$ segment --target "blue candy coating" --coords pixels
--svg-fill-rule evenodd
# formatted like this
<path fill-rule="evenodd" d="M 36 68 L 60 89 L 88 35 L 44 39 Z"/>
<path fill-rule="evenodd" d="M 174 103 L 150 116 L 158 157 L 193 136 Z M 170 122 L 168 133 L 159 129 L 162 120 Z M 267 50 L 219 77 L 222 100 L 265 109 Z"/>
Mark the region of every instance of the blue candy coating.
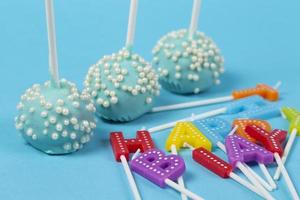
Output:
<path fill-rule="evenodd" d="M 21 100 L 17 107 L 18 111 L 18 115 L 15 120 L 16 128 L 20 130 L 24 139 L 30 144 L 37 149 L 48 154 L 65 154 L 73 152 L 83 147 L 83 145 L 89 141 L 93 133 L 93 130 L 96 126 L 95 118 L 94 116 L 95 108 L 91 100 L 90 95 L 84 93 L 80 94 L 75 85 L 63 79 L 60 82 L 60 87 L 55 86 L 49 81 L 42 85 L 36 84 L 30 88 L 21 96 Z"/>
<path fill-rule="evenodd" d="M 92 96 L 98 115 L 106 119 L 116 121 L 121 121 L 121 122 L 133 120 L 148 112 L 153 106 L 153 101 L 155 96 L 159 95 L 160 86 L 158 82 L 158 77 L 155 71 L 153 70 L 151 65 L 138 55 L 133 53 L 129 50 L 124 48 L 117 53 L 109 56 L 105 56 L 96 64 L 90 67 L 84 83 L 85 87 L 84 91 L 88 92 Z"/>
<path fill-rule="evenodd" d="M 193 38 L 189 38 L 189 34 L 187 30 L 184 29 L 171 32 L 161 38 L 153 49 L 153 66 L 159 70 L 160 82 L 164 88 L 173 92 L 183 94 L 194 93 L 198 93 L 211 87 L 214 84 L 220 84 L 219 76 L 224 70 L 224 60 L 219 50 L 214 42 L 203 33 L 197 32 L 194 34 Z"/>

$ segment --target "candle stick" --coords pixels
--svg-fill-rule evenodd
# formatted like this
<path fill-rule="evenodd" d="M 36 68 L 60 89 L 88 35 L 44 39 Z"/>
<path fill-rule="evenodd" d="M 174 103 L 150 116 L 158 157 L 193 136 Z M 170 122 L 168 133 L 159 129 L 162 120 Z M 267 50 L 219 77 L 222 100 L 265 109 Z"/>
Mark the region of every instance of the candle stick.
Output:
<path fill-rule="evenodd" d="M 180 187 L 185 188 L 185 186 L 183 176 L 180 176 L 178 179 L 178 185 L 180 185 Z M 174 155 L 178 155 L 176 148 L 175 144 L 174 146 L 173 144 L 171 147 L 171 153 Z M 181 199 L 183 200 L 187 200 L 187 196 L 183 193 L 181 193 Z"/>
<path fill-rule="evenodd" d="M 139 154 L 141 150 L 140 149 L 136 149 L 138 150 L 133 154 L 132 159 L 132 160 L 136 158 Z"/>
<path fill-rule="evenodd" d="M 121 155 L 119 159 L 120 159 L 124 169 L 126 175 L 131 189 L 135 200 L 141 200 L 141 197 L 138 190 L 137 186 L 133 177 L 130 169 L 126 159 L 124 155 Z"/>
<path fill-rule="evenodd" d="M 58 65 L 57 52 L 56 41 L 55 24 L 55 20 L 53 8 L 53 1 L 51 0 L 45 0 L 46 13 L 47 23 L 48 34 L 49 58 L 49 69 L 51 76 L 52 84 L 53 84 L 58 87 L 60 86 L 59 79 Z"/>
<path fill-rule="evenodd" d="M 135 139 L 124 139 L 123 134 L 120 132 L 115 132 L 111 133 L 110 138 L 110 140 L 115 157 L 116 161 L 121 162 L 123 166 L 125 172 L 131 189 L 134 196 L 135 200 L 140 200 L 141 198 L 137 186 L 133 177 L 131 171 L 127 162 L 128 159 L 129 161 L 129 154 L 135 152 L 139 149 L 143 152 L 149 149 L 150 149 L 154 148 L 154 144 L 152 140 L 149 132 L 145 131 L 137 131 L 137 138 Z"/>
<path fill-rule="evenodd" d="M 286 144 L 282 158 L 282 162 L 284 165 L 286 161 L 293 144 L 298 133 L 299 135 L 300 133 L 300 112 L 299 112 L 296 110 L 288 107 L 284 107 L 283 109 L 282 107 L 282 113 L 285 118 L 290 122 L 290 131 L 291 133 L 288 140 L 287 144 Z M 278 167 L 275 173 L 274 178 L 276 180 L 278 180 L 280 177 L 281 171 L 279 167 Z"/>
<path fill-rule="evenodd" d="M 257 95 L 260 96 L 265 99 L 271 101 L 277 101 L 279 97 L 278 88 L 281 84 L 280 80 L 273 88 L 265 84 L 259 84 L 254 88 L 246 89 L 238 91 L 233 91 L 231 95 L 217 98 L 202 100 L 189 102 L 170 105 L 156 107 L 152 108 L 151 112 L 159 112 L 171 110 L 181 109 L 194 107 L 208 105 L 225 102 L 232 101 L 239 99 Z"/>
<path fill-rule="evenodd" d="M 281 146 L 281 143 L 285 140 L 287 133 L 288 132 L 276 129 L 271 132 L 268 132 L 261 128 L 254 125 L 250 126 L 246 126 L 246 130 L 250 136 L 254 138 L 265 146 L 265 148 L 272 152 L 273 152 L 274 157 L 282 173 L 289 190 L 294 200 L 299 200 L 299 196 L 293 183 L 281 159 L 280 155 L 284 154 L 283 153 L 283 150 Z"/>

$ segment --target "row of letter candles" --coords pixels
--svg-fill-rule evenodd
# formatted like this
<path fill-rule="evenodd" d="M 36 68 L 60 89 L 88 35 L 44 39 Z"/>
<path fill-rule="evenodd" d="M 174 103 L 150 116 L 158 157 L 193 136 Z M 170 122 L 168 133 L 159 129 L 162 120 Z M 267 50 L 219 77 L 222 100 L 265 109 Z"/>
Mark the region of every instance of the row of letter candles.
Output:
<path fill-rule="evenodd" d="M 137 135 L 135 139 L 124 139 L 122 132 L 113 132 L 110 136 L 110 140 L 116 161 L 122 162 L 135 198 L 136 199 L 141 199 L 140 195 L 131 173 L 131 170 L 147 179 L 162 188 L 169 186 L 181 192 L 182 199 L 204 199 L 185 188 L 182 176 L 185 170 L 185 164 L 183 159 L 177 155 L 177 150 L 188 147 L 192 149 L 192 158 L 198 163 L 222 178 L 231 178 L 233 179 L 265 199 L 274 199 L 269 192 L 276 188 L 276 184 L 265 166 L 276 161 L 278 167 L 274 177 L 277 181 L 281 172 L 293 199 L 299 199 L 299 197 L 293 183 L 284 165 L 296 135 L 300 132 L 300 113 L 294 109 L 286 107 L 281 109 L 282 116 L 290 122 L 290 130 L 291 134 L 286 144 L 287 131 L 276 129 L 272 130 L 271 126 L 267 121 L 255 119 L 235 119 L 232 124 L 220 117 L 209 118 L 193 122 L 178 122 L 170 134 L 166 142 L 166 150 L 172 152 L 172 155 L 167 155 L 155 147 L 149 132 L 145 130 L 137 131 Z M 258 163 L 267 181 L 254 172 L 246 163 L 254 161 Z M 227 153 L 228 163 L 211 152 L 214 145 Z M 237 167 L 249 180 L 245 180 L 233 172 Z M 130 159 L 129 153 L 136 153 L 139 149 L 142 153 L 134 155 L 128 166 L 128 162 Z M 285 149 L 282 148 L 286 142 Z M 225 146 L 223 143 L 225 136 Z"/>

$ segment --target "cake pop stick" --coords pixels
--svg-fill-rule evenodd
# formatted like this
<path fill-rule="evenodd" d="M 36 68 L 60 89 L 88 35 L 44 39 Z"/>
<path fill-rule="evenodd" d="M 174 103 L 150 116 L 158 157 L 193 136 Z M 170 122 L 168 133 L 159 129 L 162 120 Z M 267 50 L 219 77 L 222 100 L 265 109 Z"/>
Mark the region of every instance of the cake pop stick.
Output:
<path fill-rule="evenodd" d="M 176 155 L 170 155 L 166 156 L 163 152 L 157 149 L 151 149 L 141 154 L 130 162 L 131 169 L 138 174 L 149 180 L 160 187 L 164 189 L 167 185 L 180 192 L 184 194 L 190 198 L 196 200 L 203 200 L 203 198 L 182 187 L 174 182 L 181 176 L 182 176 L 185 170 L 185 165 L 184 160 L 180 157 Z"/>
<path fill-rule="evenodd" d="M 281 159 L 284 165 L 291 149 L 297 134 L 299 135 L 300 133 L 300 113 L 296 110 L 288 107 L 284 107 L 283 109 L 282 107 L 282 113 L 285 118 L 290 122 L 290 132 L 291 132 L 287 143 L 285 147 L 283 155 Z M 280 176 L 281 172 L 279 167 L 278 167 L 275 173 L 274 178 L 276 180 L 278 180 Z"/>
<path fill-rule="evenodd" d="M 148 131 L 137 131 L 137 135 L 136 139 L 124 139 L 123 134 L 120 132 L 115 132 L 111 133 L 110 138 L 110 140 L 115 157 L 116 161 L 121 162 L 125 171 L 128 180 L 135 199 L 137 200 L 141 199 L 138 189 L 131 172 L 127 162 L 129 159 L 129 154 L 135 152 L 139 149 L 143 152 L 149 149 L 150 149 L 154 148 L 154 144 Z"/>
<path fill-rule="evenodd" d="M 185 186 L 183 176 L 180 176 L 177 181 L 178 181 L 178 185 L 183 188 L 185 188 Z M 177 150 L 175 145 L 171 145 L 171 153 L 174 155 L 178 155 Z M 187 200 L 187 196 L 183 193 L 181 193 L 181 199 L 183 200 Z"/>
<path fill-rule="evenodd" d="M 189 33 L 189 38 L 191 38 L 192 39 L 194 34 L 197 30 L 197 28 L 199 17 L 201 4 L 201 0 L 194 0 L 193 5 L 192 15 L 190 24 Z"/>
<path fill-rule="evenodd" d="M 264 188 L 258 181 L 249 171 L 245 166 L 243 163 L 254 161 L 261 163 L 267 164 L 273 162 L 273 157 L 272 153 L 255 144 L 254 144 L 239 136 L 235 135 L 228 135 L 230 136 L 226 137 L 225 143 L 227 155 L 229 160 L 229 162 L 234 168 L 236 167 L 240 169 L 246 176 L 257 188 L 267 199 L 274 199 Z"/>
<path fill-rule="evenodd" d="M 202 147 L 196 149 L 192 146 L 186 143 L 185 142 L 184 146 L 189 148 L 194 151 L 193 152 L 193 158 L 195 161 L 214 173 L 222 178 L 231 178 L 240 184 L 259 195 L 263 197 L 264 197 L 258 189 L 248 182 L 244 180 L 236 174 L 233 172 L 233 168 L 227 163 L 209 151 Z"/>
<path fill-rule="evenodd" d="M 194 121 L 211 117 L 223 114 L 227 117 L 234 118 L 263 118 L 261 119 L 271 118 L 276 116 L 280 116 L 280 111 L 276 104 L 267 102 L 260 97 L 255 96 L 249 97 L 244 99 L 238 100 L 223 107 L 210 111 L 205 112 L 201 114 L 194 115 L 193 117 L 189 117 L 178 120 L 157 126 L 148 129 L 148 131 L 152 133 L 155 132 L 170 128 L 175 126 L 177 122 L 184 121 Z"/>
<path fill-rule="evenodd" d="M 281 146 L 281 143 L 285 140 L 287 133 L 288 132 L 276 129 L 271 132 L 268 132 L 261 128 L 254 125 L 250 126 L 246 126 L 246 130 L 250 136 L 254 138 L 265 146 L 266 149 L 272 152 L 277 163 L 280 168 L 281 171 L 294 200 L 299 200 L 299 196 L 293 183 L 282 161 L 280 156 L 283 154 L 283 150 Z"/>
<path fill-rule="evenodd" d="M 235 119 L 232 125 L 238 127 L 236 131 L 237 135 L 241 136 L 250 141 L 255 143 L 256 141 L 256 140 L 249 136 L 245 129 L 248 125 L 255 125 L 264 129 L 268 131 L 271 131 L 271 127 L 269 123 L 267 121 L 252 119 Z M 274 190 L 277 187 L 269 172 L 266 167 L 263 163 L 258 163 L 259 166 L 262 172 L 269 183 Z M 266 187 L 265 183 L 260 180 L 260 176 L 256 176 L 258 174 L 254 173 L 253 174 L 253 175 L 257 177 L 264 186 Z M 252 172 L 253 170 L 248 166 L 249 171 Z"/>
<path fill-rule="evenodd" d="M 127 33 L 126 46 L 127 48 L 131 48 L 133 44 L 135 34 L 136 22 L 137 8 L 138 4 L 138 0 L 131 0 L 130 10 L 129 14 L 128 27 Z"/>
<path fill-rule="evenodd" d="M 59 79 L 58 65 L 57 52 L 56 42 L 55 25 L 55 21 L 53 5 L 53 1 L 51 0 L 45 0 L 46 13 L 47 21 L 48 36 L 49 60 L 49 69 L 52 79 L 51 79 L 53 84 L 54 84 L 58 87 L 60 86 Z"/>
<path fill-rule="evenodd" d="M 158 112 L 172 110 L 188 108 L 207 105 L 225 102 L 231 101 L 257 95 L 260 96 L 265 99 L 271 101 L 277 101 L 279 97 L 279 94 L 277 88 L 281 85 L 279 81 L 275 86 L 274 88 L 271 87 L 265 84 L 259 84 L 254 88 L 246 89 L 237 91 L 233 91 L 231 95 L 229 96 L 222 97 L 211 99 L 188 102 L 164 106 L 161 106 L 152 108 L 151 112 Z"/>

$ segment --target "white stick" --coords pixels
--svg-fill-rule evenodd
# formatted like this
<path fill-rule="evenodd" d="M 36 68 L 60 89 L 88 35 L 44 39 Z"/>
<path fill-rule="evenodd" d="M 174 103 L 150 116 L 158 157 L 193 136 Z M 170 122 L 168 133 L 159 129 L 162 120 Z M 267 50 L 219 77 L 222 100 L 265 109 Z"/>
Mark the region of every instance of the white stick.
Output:
<path fill-rule="evenodd" d="M 251 169 L 247 171 L 249 171 L 249 174 L 250 172 L 253 176 L 253 177 L 257 179 L 258 182 L 259 180 L 259 184 L 260 183 L 270 191 L 271 190 L 273 189 L 256 173 L 245 163 L 242 164 L 248 169 Z M 218 141 L 217 144 L 218 148 L 220 148 L 225 154 L 226 152 L 226 148 L 224 144 L 222 142 Z M 250 179 L 249 180 L 252 182 Z"/>
<path fill-rule="evenodd" d="M 254 192 L 260 196 L 264 198 L 264 197 L 256 187 L 255 187 L 247 181 L 246 181 L 233 172 L 232 171 L 229 175 L 230 179 L 231 178 L 245 187 Z"/>
<path fill-rule="evenodd" d="M 131 47 L 133 44 L 135 34 L 136 20 L 137 10 L 138 0 L 131 0 L 129 16 L 128 25 L 127 36 L 126 43 L 126 47 Z"/>
<path fill-rule="evenodd" d="M 185 188 L 183 177 L 184 176 L 180 176 L 178 179 L 178 184 L 183 188 Z M 175 147 L 175 145 L 171 145 L 171 153 L 175 155 L 177 155 L 176 145 Z M 187 196 L 183 193 L 181 193 L 181 199 L 183 200 L 187 200 Z"/>
<path fill-rule="evenodd" d="M 276 189 L 277 187 L 276 183 L 275 182 L 271 176 L 267 168 L 264 164 L 260 163 L 258 163 L 259 166 L 261 170 L 268 182 L 272 188 L 272 189 Z"/>
<path fill-rule="evenodd" d="M 291 193 L 294 200 L 298 200 L 300 199 L 298 195 L 294 185 L 281 159 L 278 153 L 274 153 L 274 157 L 281 171 L 287 185 L 289 190 L 290 190 Z"/>
<path fill-rule="evenodd" d="M 258 181 L 247 169 L 241 162 L 237 162 L 237 165 L 236 165 L 249 180 L 254 184 L 261 193 L 267 200 L 275 200 L 270 194 L 269 192 L 265 190 L 265 189 Z"/>
<path fill-rule="evenodd" d="M 276 90 L 278 90 L 281 85 L 282 85 L 282 81 L 278 81 L 274 87 L 272 87 Z"/>
<path fill-rule="evenodd" d="M 58 88 L 59 86 L 59 78 L 58 67 L 57 50 L 56 43 L 55 24 L 55 19 L 54 14 L 53 1 L 51 0 L 45 0 L 46 16 L 47 20 L 48 38 L 49 58 L 49 69 L 51 76 L 52 82 L 54 82 L 55 83 Z"/>
<path fill-rule="evenodd" d="M 209 99 L 196 101 L 181 103 L 169 105 L 164 106 L 160 106 L 152 108 L 151 112 L 153 113 L 158 112 L 173 110 L 189 108 L 194 107 L 208 105 L 219 103 L 226 102 L 234 100 L 235 99 L 231 96 L 226 96 L 224 97 L 215 98 Z"/>
<path fill-rule="evenodd" d="M 139 149 L 137 149 L 137 150 L 133 155 L 131 159 L 134 160 L 139 154 L 141 150 Z"/>
<path fill-rule="evenodd" d="M 226 148 L 224 144 L 221 142 L 219 141 L 216 143 L 219 149 L 220 148 L 225 154 L 226 152 Z"/>
<path fill-rule="evenodd" d="M 189 34 L 189 38 L 192 38 L 194 33 L 197 31 L 197 27 L 199 18 L 201 2 L 201 0 L 194 0 L 192 14 L 190 25 Z"/>
<path fill-rule="evenodd" d="M 180 192 L 183 193 L 190 198 L 196 200 L 203 200 L 205 199 L 201 197 L 190 191 L 185 188 L 182 187 L 176 183 L 169 179 L 166 179 L 165 182 L 167 185 Z"/>
<path fill-rule="evenodd" d="M 229 135 L 229 136 L 234 134 L 238 128 L 238 126 L 236 124 L 232 129 L 228 135 Z"/>
<path fill-rule="evenodd" d="M 244 180 L 234 173 L 232 171 L 229 175 L 230 177 L 242 185 L 254 192 L 258 194 L 259 195 L 264 197 L 260 191 L 255 187 L 248 182 Z M 187 143 L 183 143 L 185 144 L 183 146 L 188 148 L 192 150 L 196 149 L 191 145 Z M 220 146 L 225 148 L 225 147 L 220 141 Z M 226 152 L 226 149 L 225 150 Z"/>
<path fill-rule="evenodd" d="M 287 144 L 286 144 L 282 158 L 282 161 L 284 165 L 286 161 L 292 146 L 296 137 L 297 133 L 297 129 L 293 129 L 289 137 Z M 276 180 L 278 180 L 280 176 L 280 172 L 281 172 L 279 167 L 277 167 L 277 169 L 275 173 L 274 178 Z"/>
<path fill-rule="evenodd" d="M 221 114 L 224 114 L 226 112 L 227 108 L 223 107 L 225 108 L 222 108 L 210 111 L 200 114 L 196 115 L 191 118 L 191 117 L 186 118 L 171 122 L 154 127 L 153 127 L 147 130 L 151 133 L 157 132 L 162 130 L 174 127 L 176 124 L 176 123 L 184 121 L 191 121 L 203 119 L 207 118 Z"/>
<path fill-rule="evenodd" d="M 141 196 L 140 195 L 136 184 L 130 169 L 126 159 L 125 156 L 121 155 L 120 158 L 121 161 L 125 172 L 131 189 L 133 193 L 134 197 L 135 200 L 141 200 Z"/>
<path fill-rule="evenodd" d="M 261 177 L 248 165 L 244 163 L 243 164 L 247 169 L 259 182 L 259 183 L 269 191 L 272 191 L 273 189 L 274 188 Z"/>
<path fill-rule="evenodd" d="M 183 146 L 192 150 L 196 149 L 191 145 L 185 142 L 183 145 Z"/>

